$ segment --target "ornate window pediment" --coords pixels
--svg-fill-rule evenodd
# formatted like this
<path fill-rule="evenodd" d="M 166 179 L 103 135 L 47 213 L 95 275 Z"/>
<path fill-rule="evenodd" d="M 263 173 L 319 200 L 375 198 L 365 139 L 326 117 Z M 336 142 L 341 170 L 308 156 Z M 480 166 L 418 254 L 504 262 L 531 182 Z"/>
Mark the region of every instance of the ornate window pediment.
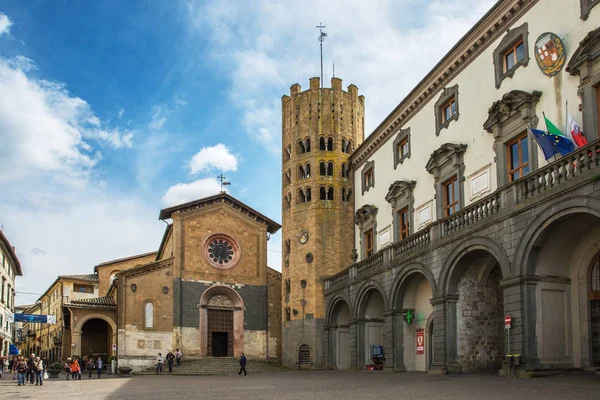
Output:
<path fill-rule="evenodd" d="M 567 72 L 574 76 L 581 75 L 582 69 L 590 69 L 592 62 L 600 57 L 600 27 L 587 34 L 585 38 L 579 43 L 579 46 L 573 54 L 566 68 Z M 592 71 L 583 71 L 588 76 Z"/>
<path fill-rule="evenodd" d="M 444 88 L 440 96 L 434 106 L 434 111 L 436 126 L 436 136 L 439 136 L 441 130 L 448 127 L 452 121 L 458 120 L 459 116 L 459 101 L 458 96 L 459 94 L 458 85 L 451 86 L 453 87 Z M 448 106 L 450 111 L 446 113 Z"/>
<path fill-rule="evenodd" d="M 357 210 L 355 215 L 355 219 L 354 221 L 356 225 L 363 226 L 369 225 L 375 222 L 377 213 L 378 211 L 377 207 L 370 205 L 366 204 Z"/>
<path fill-rule="evenodd" d="M 462 157 L 467 148 L 466 144 L 445 143 L 432 153 L 429 160 L 426 165 L 426 169 L 431 175 L 432 173 L 437 181 L 443 174 L 443 170 L 447 167 L 459 166 L 462 165 Z"/>
<path fill-rule="evenodd" d="M 394 165 L 394 169 L 396 169 L 398 164 L 402 164 L 406 158 L 410 158 L 411 153 L 410 134 L 410 128 L 409 128 L 399 130 L 397 135 L 393 143 Z"/>
<path fill-rule="evenodd" d="M 374 167 L 374 161 L 367 161 L 361 171 L 361 179 L 362 195 L 372 187 L 374 187 L 375 182 Z"/>
<path fill-rule="evenodd" d="M 413 190 L 416 185 L 416 181 L 402 181 L 398 180 L 391 184 L 388 190 L 388 192 L 385 198 L 392 206 L 392 209 L 396 207 L 397 203 L 407 201 L 413 200 Z"/>
<path fill-rule="evenodd" d="M 488 118 L 482 126 L 487 132 L 494 133 L 496 137 L 502 135 L 502 129 L 495 130 L 496 127 L 502 128 L 509 119 L 516 117 L 531 123 L 532 126 L 537 125 L 537 118 L 534 111 L 535 107 L 543 92 L 538 91 L 528 92 L 520 90 L 513 90 L 503 95 L 501 99 L 493 103 L 488 112 Z"/>

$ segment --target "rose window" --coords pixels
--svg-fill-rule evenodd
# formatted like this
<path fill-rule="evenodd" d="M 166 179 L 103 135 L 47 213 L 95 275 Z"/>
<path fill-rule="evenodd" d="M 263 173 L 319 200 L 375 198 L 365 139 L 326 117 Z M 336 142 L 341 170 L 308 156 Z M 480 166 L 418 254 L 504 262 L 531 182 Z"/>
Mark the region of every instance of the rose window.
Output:
<path fill-rule="evenodd" d="M 240 251 L 239 245 L 231 237 L 221 234 L 220 234 L 209 237 L 205 242 L 204 249 L 204 257 L 215 267 L 225 269 L 233 267 L 239 259 Z"/>

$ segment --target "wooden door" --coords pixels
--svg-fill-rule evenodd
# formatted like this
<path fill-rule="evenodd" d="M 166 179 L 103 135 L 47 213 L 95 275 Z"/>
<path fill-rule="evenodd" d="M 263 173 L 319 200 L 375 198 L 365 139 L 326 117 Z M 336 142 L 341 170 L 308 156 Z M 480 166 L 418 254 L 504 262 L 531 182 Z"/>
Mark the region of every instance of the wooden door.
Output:
<path fill-rule="evenodd" d="M 208 356 L 224 356 L 233 357 L 233 310 L 213 309 L 208 309 L 207 344 L 207 352 Z M 226 333 L 227 347 L 227 351 L 224 355 L 220 350 L 217 354 L 213 354 L 214 349 L 221 346 L 213 346 L 213 340 L 223 340 L 225 336 Z M 213 335 L 213 333 L 217 333 L 217 335 Z"/>

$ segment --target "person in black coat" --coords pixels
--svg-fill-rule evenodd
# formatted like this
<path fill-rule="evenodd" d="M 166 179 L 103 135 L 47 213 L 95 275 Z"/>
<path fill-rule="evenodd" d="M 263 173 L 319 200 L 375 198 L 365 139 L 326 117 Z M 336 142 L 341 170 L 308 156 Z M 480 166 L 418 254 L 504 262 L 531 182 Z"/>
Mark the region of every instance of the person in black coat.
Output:
<path fill-rule="evenodd" d="M 242 351 L 241 355 L 239 363 L 240 363 L 240 370 L 238 374 L 239 377 L 243 371 L 245 376 L 247 375 L 245 367 L 247 362 L 247 360 L 243 352 Z"/>

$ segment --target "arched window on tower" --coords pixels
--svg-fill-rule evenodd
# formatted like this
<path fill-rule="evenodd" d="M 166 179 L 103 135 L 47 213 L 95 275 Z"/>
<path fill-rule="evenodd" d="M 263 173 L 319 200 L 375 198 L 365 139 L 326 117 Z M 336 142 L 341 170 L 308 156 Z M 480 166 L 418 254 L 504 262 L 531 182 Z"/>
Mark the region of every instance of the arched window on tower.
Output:
<path fill-rule="evenodd" d="M 319 173 L 322 177 L 323 176 L 327 175 L 327 170 L 326 163 L 323 161 L 322 160 L 319 164 Z"/>
<path fill-rule="evenodd" d="M 302 154 L 306 153 L 306 149 L 305 146 L 304 141 L 300 140 L 297 144 L 297 152 L 298 154 Z"/>
<path fill-rule="evenodd" d="M 346 163 L 342 163 L 341 170 L 342 179 L 343 178 L 348 178 L 348 168 Z"/>
<path fill-rule="evenodd" d="M 310 179 L 311 173 L 310 163 L 306 163 L 304 167 L 305 177 Z"/>
<path fill-rule="evenodd" d="M 154 307 L 152 302 L 148 301 L 147 301 L 144 306 L 145 324 L 145 328 L 153 328 L 154 326 L 153 322 L 154 320 Z"/>
<path fill-rule="evenodd" d="M 324 151 L 326 150 L 326 142 L 325 138 L 321 136 L 319 139 L 319 150 Z"/>
<path fill-rule="evenodd" d="M 311 201 L 311 188 L 309 187 L 305 189 L 305 197 L 307 202 Z"/>
<path fill-rule="evenodd" d="M 288 185 L 291 184 L 291 169 L 288 169 L 284 174 L 284 185 Z"/>
<path fill-rule="evenodd" d="M 306 138 L 304 144 L 305 148 L 305 152 L 310 152 L 311 150 L 311 145 L 310 138 Z"/>
<path fill-rule="evenodd" d="M 327 200 L 327 191 L 325 187 L 323 186 L 321 186 L 320 189 L 320 200 Z"/>
<path fill-rule="evenodd" d="M 330 136 L 327 140 L 327 151 L 333 151 L 333 138 L 331 137 Z"/>
<path fill-rule="evenodd" d="M 283 152 L 283 161 L 286 162 L 290 160 L 291 156 L 291 145 L 288 145 Z"/>
<path fill-rule="evenodd" d="M 346 153 L 347 147 L 347 141 L 344 137 L 342 140 L 342 152 Z"/>
<path fill-rule="evenodd" d="M 298 189 L 297 194 L 297 203 L 302 203 L 306 202 L 306 198 L 303 189 Z"/>
<path fill-rule="evenodd" d="M 291 204 L 291 193 L 288 193 L 288 194 L 284 196 L 284 205 L 283 203 L 284 210 L 288 210 L 290 208 Z"/>
<path fill-rule="evenodd" d="M 299 179 L 303 179 L 306 178 L 306 175 L 304 166 L 300 165 L 296 168 L 298 168 L 297 178 Z"/>
<path fill-rule="evenodd" d="M 347 144 L 346 152 L 347 154 L 351 154 L 353 150 L 353 144 L 351 140 L 349 140 Z"/>
<path fill-rule="evenodd" d="M 344 203 L 348 203 L 351 201 L 352 191 L 351 189 L 343 188 L 342 191 L 342 200 Z"/>
<path fill-rule="evenodd" d="M 327 176 L 333 176 L 334 172 L 334 164 L 331 160 L 327 165 Z"/>
<path fill-rule="evenodd" d="M 330 186 L 327 193 L 327 200 L 334 200 L 334 190 L 333 186 Z"/>

